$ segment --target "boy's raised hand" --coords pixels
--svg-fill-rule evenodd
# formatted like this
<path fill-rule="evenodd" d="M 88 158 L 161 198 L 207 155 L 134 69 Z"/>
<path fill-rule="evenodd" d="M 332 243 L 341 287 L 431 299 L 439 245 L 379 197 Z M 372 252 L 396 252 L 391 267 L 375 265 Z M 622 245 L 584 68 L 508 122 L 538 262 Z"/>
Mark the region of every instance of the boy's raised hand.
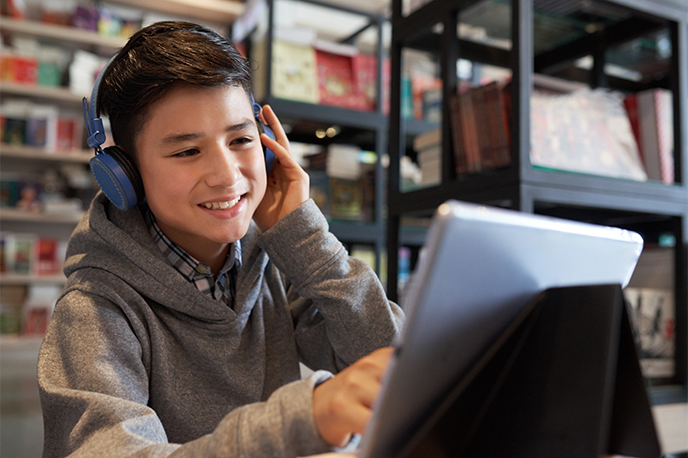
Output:
<path fill-rule="evenodd" d="M 289 141 L 276 115 L 269 105 L 264 105 L 260 115 L 272 130 L 275 136 L 275 141 L 265 134 L 261 134 L 261 142 L 275 154 L 276 161 L 267 179 L 267 187 L 265 195 L 261 203 L 256 210 L 253 218 L 262 231 L 266 231 L 276 224 L 279 220 L 308 200 L 309 196 L 309 177 L 293 157 L 290 150 Z"/>
<path fill-rule="evenodd" d="M 379 393 L 382 379 L 394 350 L 391 346 L 377 350 L 357 361 L 333 377 L 316 387 L 313 394 L 313 408 L 316 427 L 322 438 L 331 445 L 339 447 L 346 445 L 354 433 L 362 434 L 372 415 L 372 406 Z"/>

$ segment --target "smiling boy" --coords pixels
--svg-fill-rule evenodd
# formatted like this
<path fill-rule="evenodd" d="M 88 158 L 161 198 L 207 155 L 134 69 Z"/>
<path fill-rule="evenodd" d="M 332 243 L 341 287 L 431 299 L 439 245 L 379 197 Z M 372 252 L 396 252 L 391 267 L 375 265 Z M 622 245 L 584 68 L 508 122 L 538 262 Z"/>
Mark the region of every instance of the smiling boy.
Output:
<path fill-rule="evenodd" d="M 207 29 L 187 22 L 156 23 L 135 34 L 106 69 L 99 87 L 98 108 L 110 116 L 114 140 L 135 166 L 143 184 L 146 199 L 127 211 L 118 210 L 99 192 L 69 241 L 65 273 L 69 279 L 57 304 L 39 356 L 38 374 L 45 429 L 44 457 L 163 457 L 253 457 L 306 456 L 346 444 L 352 434 L 363 432 L 391 352 L 390 346 L 400 329 L 403 313 L 386 296 L 374 273 L 364 263 L 349 257 L 308 195 L 308 176 L 290 155 L 288 139 L 271 108 L 265 107 L 260 115 L 275 133 L 275 140 L 260 134 L 251 106 L 249 65 L 226 39 Z M 279 161 L 267 176 L 262 143 L 271 149 Z M 306 380 L 299 380 L 299 360 L 317 371 Z"/>

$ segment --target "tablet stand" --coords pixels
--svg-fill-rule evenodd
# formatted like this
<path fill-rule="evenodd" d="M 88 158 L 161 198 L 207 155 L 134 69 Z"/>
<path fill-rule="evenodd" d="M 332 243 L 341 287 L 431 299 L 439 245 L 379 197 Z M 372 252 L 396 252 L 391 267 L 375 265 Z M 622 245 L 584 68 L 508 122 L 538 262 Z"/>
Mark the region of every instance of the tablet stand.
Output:
<path fill-rule="evenodd" d="M 540 294 L 478 363 L 470 384 L 461 383 L 461 392 L 454 391 L 434 413 L 415 437 L 407 445 L 402 455 L 411 458 L 430 457 L 437 458 L 462 457 L 595 458 L 608 454 L 655 458 L 661 454 L 650 407 L 637 357 L 630 322 L 619 284 L 550 289 Z"/>

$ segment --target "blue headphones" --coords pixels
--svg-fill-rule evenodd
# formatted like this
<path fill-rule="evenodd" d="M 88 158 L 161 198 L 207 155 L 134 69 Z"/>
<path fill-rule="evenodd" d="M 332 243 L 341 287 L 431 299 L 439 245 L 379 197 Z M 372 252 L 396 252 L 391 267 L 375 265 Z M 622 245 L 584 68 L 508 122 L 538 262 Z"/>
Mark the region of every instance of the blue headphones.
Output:
<path fill-rule="evenodd" d="M 115 207 L 121 210 L 126 210 L 136 205 L 144 199 L 144 189 L 140 174 L 136 166 L 122 149 L 116 146 L 101 148 L 106 139 L 102 120 L 97 116 L 96 111 L 99 86 L 105 71 L 115 57 L 113 57 L 100 72 L 94 84 L 89 102 L 85 96 L 82 101 L 83 114 L 88 137 L 87 142 L 88 146 L 95 149 L 95 156 L 90 159 L 90 168 L 98 184 L 105 195 Z M 261 108 L 251 95 L 252 110 L 260 128 L 271 138 L 275 138 L 271 129 L 260 121 L 259 115 Z M 274 153 L 263 146 L 265 156 L 266 170 L 269 174 L 275 161 Z"/>

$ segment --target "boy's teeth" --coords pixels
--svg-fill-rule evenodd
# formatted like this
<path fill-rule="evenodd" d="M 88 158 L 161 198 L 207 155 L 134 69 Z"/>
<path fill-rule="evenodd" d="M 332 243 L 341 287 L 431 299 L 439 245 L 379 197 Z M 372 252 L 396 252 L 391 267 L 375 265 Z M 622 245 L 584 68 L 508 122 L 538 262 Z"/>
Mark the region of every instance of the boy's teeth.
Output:
<path fill-rule="evenodd" d="M 236 205 L 240 199 L 240 197 L 238 197 L 230 201 L 206 203 L 202 205 L 208 209 L 217 210 L 218 210 L 230 208 Z"/>

